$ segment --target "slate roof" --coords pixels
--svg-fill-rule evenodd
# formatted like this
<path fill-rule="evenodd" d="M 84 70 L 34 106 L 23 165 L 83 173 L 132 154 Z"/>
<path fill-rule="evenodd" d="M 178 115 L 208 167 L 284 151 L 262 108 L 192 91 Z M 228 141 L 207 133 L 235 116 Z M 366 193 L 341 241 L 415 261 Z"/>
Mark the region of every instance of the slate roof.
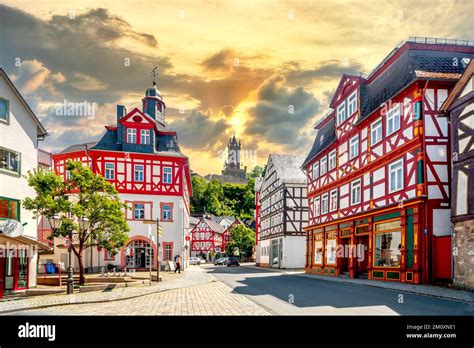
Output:
<path fill-rule="evenodd" d="M 294 183 L 303 184 L 307 182 L 307 177 L 301 169 L 305 156 L 297 155 L 270 154 L 269 159 L 272 162 L 277 174 L 277 177 L 284 183 Z"/>
<path fill-rule="evenodd" d="M 221 234 L 225 232 L 226 228 L 225 230 L 224 226 L 223 226 L 216 222 L 212 220 L 204 218 L 204 220 L 214 232 Z"/>
<path fill-rule="evenodd" d="M 85 149 L 85 147 L 86 145 L 88 149 L 90 149 L 95 146 L 98 142 L 90 142 L 86 143 L 77 144 L 70 146 L 59 153 L 68 153 L 72 152 L 81 151 Z"/>
<path fill-rule="evenodd" d="M 312 147 L 309 153 L 306 158 L 302 164 L 302 168 L 303 167 L 316 156 L 322 151 L 328 147 L 335 139 L 335 120 L 333 117 L 331 120 L 327 121 L 327 123 L 317 130 L 317 133 Z"/>

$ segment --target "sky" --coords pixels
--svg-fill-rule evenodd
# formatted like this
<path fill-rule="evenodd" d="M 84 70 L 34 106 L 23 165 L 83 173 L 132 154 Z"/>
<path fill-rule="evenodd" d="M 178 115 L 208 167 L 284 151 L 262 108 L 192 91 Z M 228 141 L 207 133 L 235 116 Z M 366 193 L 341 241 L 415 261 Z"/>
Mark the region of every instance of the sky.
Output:
<path fill-rule="evenodd" d="M 80 1 L 0 0 L 0 63 L 50 133 L 39 147 L 54 152 L 74 144 L 99 140 L 107 124 L 116 123 L 116 104 L 124 104 L 129 111 L 140 106 L 145 90 L 152 85 L 151 69 L 157 65 L 157 85 L 167 106 L 166 124 L 177 132 L 181 149 L 190 159 L 191 169 L 200 174 L 218 173 L 222 170 L 228 138 L 234 134 L 242 141 L 241 161 L 250 169 L 257 165 L 264 165 L 270 153 L 306 155 L 311 147 L 315 134 L 314 125 L 328 110 L 328 105 L 342 74 L 368 74 L 396 45 L 412 36 L 466 39 L 474 40 L 473 20 L 474 0 L 399 1 L 305 0 L 287 1 L 265 0 L 124 1 L 86 0 Z M 84 103 L 92 108 L 72 117 L 60 112 L 59 106 Z"/>

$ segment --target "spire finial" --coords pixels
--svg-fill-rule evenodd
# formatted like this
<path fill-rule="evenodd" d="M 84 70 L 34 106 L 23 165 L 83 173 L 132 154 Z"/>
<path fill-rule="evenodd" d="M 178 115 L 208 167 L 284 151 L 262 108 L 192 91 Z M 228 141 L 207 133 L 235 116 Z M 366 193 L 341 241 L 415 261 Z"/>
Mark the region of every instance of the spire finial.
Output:
<path fill-rule="evenodd" d="M 153 86 L 156 86 L 156 82 L 157 70 L 157 66 L 154 65 L 152 70 L 151 74 L 153 78 Z"/>

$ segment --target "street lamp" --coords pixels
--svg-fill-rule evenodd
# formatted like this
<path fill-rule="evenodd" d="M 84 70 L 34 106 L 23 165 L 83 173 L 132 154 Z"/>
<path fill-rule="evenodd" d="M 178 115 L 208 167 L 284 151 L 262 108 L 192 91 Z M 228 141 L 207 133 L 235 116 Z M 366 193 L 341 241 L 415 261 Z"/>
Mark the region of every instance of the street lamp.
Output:
<path fill-rule="evenodd" d="M 68 260 L 68 268 L 67 289 L 67 294 L 73 294 L 74 281 L 73 280 L 72 259 L 72 230 L 70 230 L 69 233 L 70 245 L 69 243 L 68 251 L 69 255 Z M 51 228 L 56 231 L 60 229 L 62 222 L 62 218 L 56 215 L 53 216 L 48 218 Z"/>

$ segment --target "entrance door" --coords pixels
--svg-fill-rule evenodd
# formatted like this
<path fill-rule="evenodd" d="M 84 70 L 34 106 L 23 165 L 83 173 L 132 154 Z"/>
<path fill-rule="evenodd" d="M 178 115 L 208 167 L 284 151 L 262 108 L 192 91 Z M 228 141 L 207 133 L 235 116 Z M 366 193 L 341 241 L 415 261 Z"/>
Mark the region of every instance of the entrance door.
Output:
<path fill-rule="evenodd" d="M 357 252 L 356 261 L 357 269 L 357 273 L 356 273 L 358 277 L 366 277 L 368 273 L 367 269 L 368 263 L 368 235 L 364 235 L 366 236 L 361 236 L 357 237 Z"/>
<path fill-rule="evenodd" d="M 4 288 L 4 280 L 5 262 L 5 258 L 1 257 L 0 260 L 0 300 L 3 296 Z"/>
<path fill-rule="evenodd" d="M 341 238 L 341 245 L 342 249 L 344 252 L 342 256 L 341 258 L 340 256 L 340 273 L 343 274 L 347 275 L 349 271 L 349 255 L 348 251 L 349 251 L 350 238 Z"/>

